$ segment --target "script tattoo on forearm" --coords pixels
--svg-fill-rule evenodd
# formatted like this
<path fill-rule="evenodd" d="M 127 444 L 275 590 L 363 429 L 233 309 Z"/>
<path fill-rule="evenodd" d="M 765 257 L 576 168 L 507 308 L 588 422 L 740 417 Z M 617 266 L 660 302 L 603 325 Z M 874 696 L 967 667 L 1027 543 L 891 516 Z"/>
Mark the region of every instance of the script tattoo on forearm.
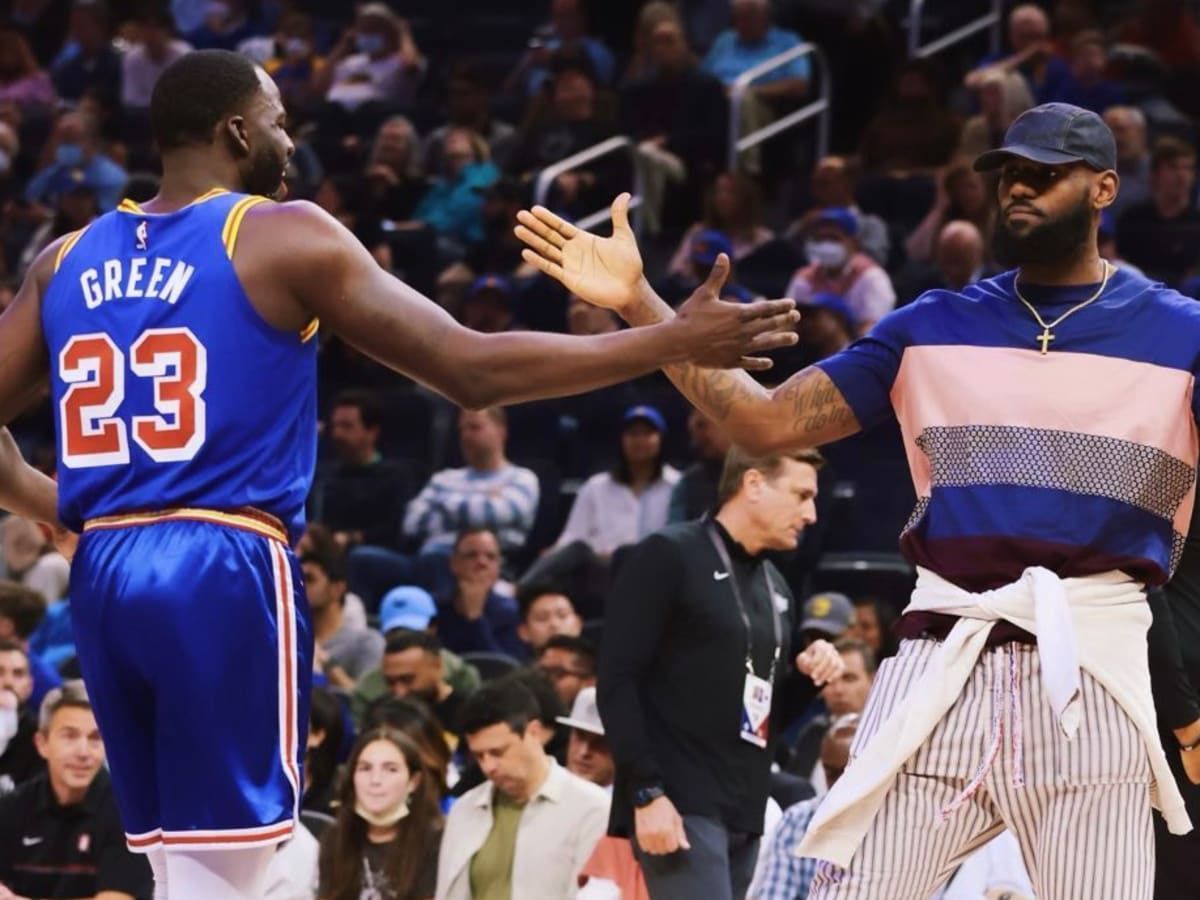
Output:
<path fill-rule="evenodd" d="M 817 437 L 832 432 L 840 436 L 846 429 L 857 430 L 858 424 L 853 412 L 831 379 L 820 369 L 811 367 L 798 373 L 778 389 L 776 396 L 790 410 L 792 430 L 798 435 Z"/>
<path fill-rule="evenodd" d="M 682 393 L 707 414 L 722 423 L 727 419 L 736 403 L 751 401 L 754 396 L 751 389 L 744 382 L 745 376 L 741 373 L 701 368 L 693 365 L 679 364 L 665 367 L 664 371 Z"/>

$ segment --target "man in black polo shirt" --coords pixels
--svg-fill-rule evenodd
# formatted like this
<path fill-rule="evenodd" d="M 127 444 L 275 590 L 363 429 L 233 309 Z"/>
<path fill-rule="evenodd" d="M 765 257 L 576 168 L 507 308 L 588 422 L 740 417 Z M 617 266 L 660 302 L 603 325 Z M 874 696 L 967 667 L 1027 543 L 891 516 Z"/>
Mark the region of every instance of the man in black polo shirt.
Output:
<path fill-rule="evenodd" d="M 786 583 L 764 552 L 795 549 L 802 531 L 816 520 L 817 471 L 823 460 L 814 449 L 754 458 L 734 446 L 728 454 L 719 486 L 716 515 L 670 526 L 643 539 L 623 564 L 608 599 L 605 632 L 622 638 L 603 642 L 597 696 L 617 769 L 609 833 L 633 837 L 650 895 L 657 900 L 741 900 L 752 877 L 767 798 L 773 735 L 779 723 L 771 721 L 774 691 L 788 672 L 791 595 Z M 821 684 L 839 675 L 843 660 L 828 642 L 816 641 L 795 662 L 802 672 Z"/>
<path fill-rule="evenodd" d="M 20 900 L 24 898 L 94 898 L 98 900 L 141 900 L 152 896 L 153 886 L 148 862 L 128 851 L 107 773 L 101 770 L 105 750 L 82 681 L 71 681 L 49 692 L 41 707 L 36 743 L 48 769 L 0 800 L 0 900 Z"/>

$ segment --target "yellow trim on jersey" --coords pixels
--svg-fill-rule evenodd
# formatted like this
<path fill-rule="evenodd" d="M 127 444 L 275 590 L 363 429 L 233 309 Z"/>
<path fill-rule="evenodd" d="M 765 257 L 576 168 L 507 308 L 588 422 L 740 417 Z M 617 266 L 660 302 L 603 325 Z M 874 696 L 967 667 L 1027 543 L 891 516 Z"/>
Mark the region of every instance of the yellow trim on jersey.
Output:
<path fill-rule="evenodd" d="M 306 343 L 318 333 L 320 322 L 319 318 L 314 317 L 311 321 L 300 333 L 300 339 L 302 343 Z"/>
<path fill-rule="evenodd" d="M 248 196 L 237 202 L 229 211 L 222 233 L 222 240 L 226 248 L 227 256 L 232 260 L 242 221 L 249 209 L 258 204 L 269 202 L 267 198 L 260 196 Z"/>
<path fill-rule="evenodd" d="M 84 234 L 89 226 L 84 227 L 70 234 L 60 245 L 56 255 L 54 266 L 54 272 L 57 272 L 66 256 Z"/>
<path fill-rule="evenodd" d="M 145 212 L 137 203 L 129 198 L 122 199 L 117 208 L 118 211 L 140 215 L 156 215 L 154 214 Z M 186 208 L 224 194 L 229 192 L 224 188 L 213 188 L 193 200 L 180 209 Z"/>
<path fill-rule="evenodd" d="M 275 517 L 254 509 L 239 511 L 226 511 L 198 508 L 176 508 L 164 510 L 111 515 L 87 520 L 84 525 L 84 532 L 99 530 L 139 526 L 175 520 L 183 520 L 207 522 L 253 532 L 270 539 L 279 541 L 287 545 L 287 533 L 282 523 Z"/>

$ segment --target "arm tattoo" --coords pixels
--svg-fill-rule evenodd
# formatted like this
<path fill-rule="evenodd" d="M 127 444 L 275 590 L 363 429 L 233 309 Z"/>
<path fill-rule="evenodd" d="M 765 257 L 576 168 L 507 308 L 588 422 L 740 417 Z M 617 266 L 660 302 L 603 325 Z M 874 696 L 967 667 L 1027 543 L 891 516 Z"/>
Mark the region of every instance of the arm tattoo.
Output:
<path fill-rule="evenodd" d="M 778 389 L 776 396 L 791 412 L 791 430 L 799 436 L 817 436 L 831 431 L 841 435 L 846 429 L 857 430 L 859 426 L 853 411 L 833 382 L 823 371 L 815 367 L 810 367 L 798 373 Z"/>
<path fill-rule="evenodd" d="M 692 365 L 670 365 L 663 370 L 683 394 L 704 412 L 720 422 L 724 422 L 729 416 L 735 404 L 753 399 L 753 392 L 745 382 L 749 379 L 741 372 L 705 369 Z"/>

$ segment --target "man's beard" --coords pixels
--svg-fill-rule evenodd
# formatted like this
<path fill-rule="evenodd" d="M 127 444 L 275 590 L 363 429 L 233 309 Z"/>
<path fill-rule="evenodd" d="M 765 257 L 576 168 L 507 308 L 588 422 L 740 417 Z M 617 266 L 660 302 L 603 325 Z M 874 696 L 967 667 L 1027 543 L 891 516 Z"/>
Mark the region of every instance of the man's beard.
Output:
<path fill-rule="evenodd" d="M 283 172 L 287 162 L 269 148 L 265 148 L 251 155 L 249 167 L 244 176 L 244 189 L 246 193 L 275 198 L 283 192 Z"/>
<path fill-rule="evenodd" d="M 1000 215 L 993 233 L 992 246 L 994 256 L 1004 267 L 1041 266 L 1067 261 L 1076 257 L 1091 237 L 1093 226 L 1092 211 L 1086 200 L 1081 200 L 1075 207 L 1057 218 L 1046 218 L 1020 235 L 1011 231 L 1004 216 Z"/>

